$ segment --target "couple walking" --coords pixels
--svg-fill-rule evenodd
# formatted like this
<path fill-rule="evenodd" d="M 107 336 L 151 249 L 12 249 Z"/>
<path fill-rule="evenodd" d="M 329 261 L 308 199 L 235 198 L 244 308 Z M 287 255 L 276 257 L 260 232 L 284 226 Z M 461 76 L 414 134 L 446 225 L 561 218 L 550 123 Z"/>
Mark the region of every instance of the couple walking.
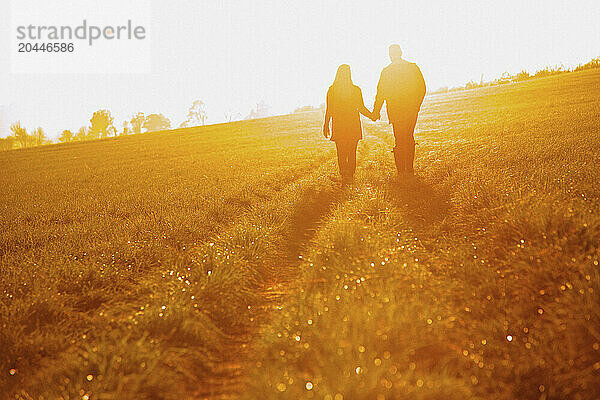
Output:
<path fill-rule="evenodd" d="M 333 83 L 327 93 L 325 120 L 323 131 L 324 135 L 336 143 L 339 170 L 344 184 L 352 181 L 356 166 L 356 151 L 358 142 L 362 137 L 360 113 L 374 121 L 380 118 L 380 112 L 385 100 L 389 122 L 392 124 L 395 141 L 393 152 L 398 174 L 413 174 L 413 167 L 415 144 L 413 135 L 418 115 L 426 90 L 422 74 L 418 66 L 403 59 L 400 46 L 394 44 L 389 47 L 390 65 L 383 69 L 378 83 L 376 98 L 372 113 L 365 107 L 361 89 L 352 83 L 350 68 L 347 64 L 340 65 Z"/>

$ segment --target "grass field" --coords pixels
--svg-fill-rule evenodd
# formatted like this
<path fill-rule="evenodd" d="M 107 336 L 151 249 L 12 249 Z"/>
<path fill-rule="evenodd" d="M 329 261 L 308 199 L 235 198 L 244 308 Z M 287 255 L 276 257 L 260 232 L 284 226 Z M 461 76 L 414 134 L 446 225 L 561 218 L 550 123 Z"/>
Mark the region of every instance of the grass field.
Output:
<path fill-rule="evenodd" d="M 416 177 L 394 178 L 391 126 L 366 122 L 355 185 L 341 188 L 336 178 L 334 146 L 321 137 L 322 115 L 311 113 L 0 153 L 0 398 L 175 399 L 186 398 L 313 399 L 600 399 L 600 158 L 600 70 L 591 70 L 521 83 L 428 97 L 417 125 Z"/>

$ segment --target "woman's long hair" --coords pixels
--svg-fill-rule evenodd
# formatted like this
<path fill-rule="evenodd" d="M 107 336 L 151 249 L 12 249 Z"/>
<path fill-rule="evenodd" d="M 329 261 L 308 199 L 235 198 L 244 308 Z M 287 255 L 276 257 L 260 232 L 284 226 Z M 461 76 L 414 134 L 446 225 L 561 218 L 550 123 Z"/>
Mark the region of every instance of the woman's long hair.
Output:
<path fill-rule="evenodd" d="M 332 87 L 336 96 L 343 99 L 350 96 L 352 87 L 354 86 L 352 81 L 351 74 L 350 66 L 347 64 L 343 64 L 338 67 L 334 81 Z"/>

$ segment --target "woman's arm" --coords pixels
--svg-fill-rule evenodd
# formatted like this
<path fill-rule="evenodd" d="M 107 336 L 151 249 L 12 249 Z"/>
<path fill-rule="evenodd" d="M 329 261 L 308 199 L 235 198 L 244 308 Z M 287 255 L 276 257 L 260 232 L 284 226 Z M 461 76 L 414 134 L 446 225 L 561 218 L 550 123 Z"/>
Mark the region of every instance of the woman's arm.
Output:
<path fill-rule="evenodd" d="M 372 112 L 368 110 L 364 104 L 364 102 L 362 92 L 359 88 L 359 100 L 358 111 L 365 116 L 373 120 L 374 116 Z"/>
<path fill-rule="evenodd" d="M 327 93 L 326 100 L 326 105 L 325 120 L 323 128 L 323 133 L 326 138 L 330 138 L 330 123 L 332 116 L 331 117 L 330 105 L 331 89 L 329 89 Z"/>

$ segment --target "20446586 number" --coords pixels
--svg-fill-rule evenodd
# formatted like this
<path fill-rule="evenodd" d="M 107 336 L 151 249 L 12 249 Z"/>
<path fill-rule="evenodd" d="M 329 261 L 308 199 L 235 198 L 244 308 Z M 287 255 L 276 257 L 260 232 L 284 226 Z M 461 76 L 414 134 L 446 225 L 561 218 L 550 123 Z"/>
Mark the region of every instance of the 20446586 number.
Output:
<path fill-rule="evenodd" d="M 47 53 L 56 52 L 74 52 L 74 43 L 36 43 L 22 42 L 18 44 L 18 52 L 49 52 Z"/>

